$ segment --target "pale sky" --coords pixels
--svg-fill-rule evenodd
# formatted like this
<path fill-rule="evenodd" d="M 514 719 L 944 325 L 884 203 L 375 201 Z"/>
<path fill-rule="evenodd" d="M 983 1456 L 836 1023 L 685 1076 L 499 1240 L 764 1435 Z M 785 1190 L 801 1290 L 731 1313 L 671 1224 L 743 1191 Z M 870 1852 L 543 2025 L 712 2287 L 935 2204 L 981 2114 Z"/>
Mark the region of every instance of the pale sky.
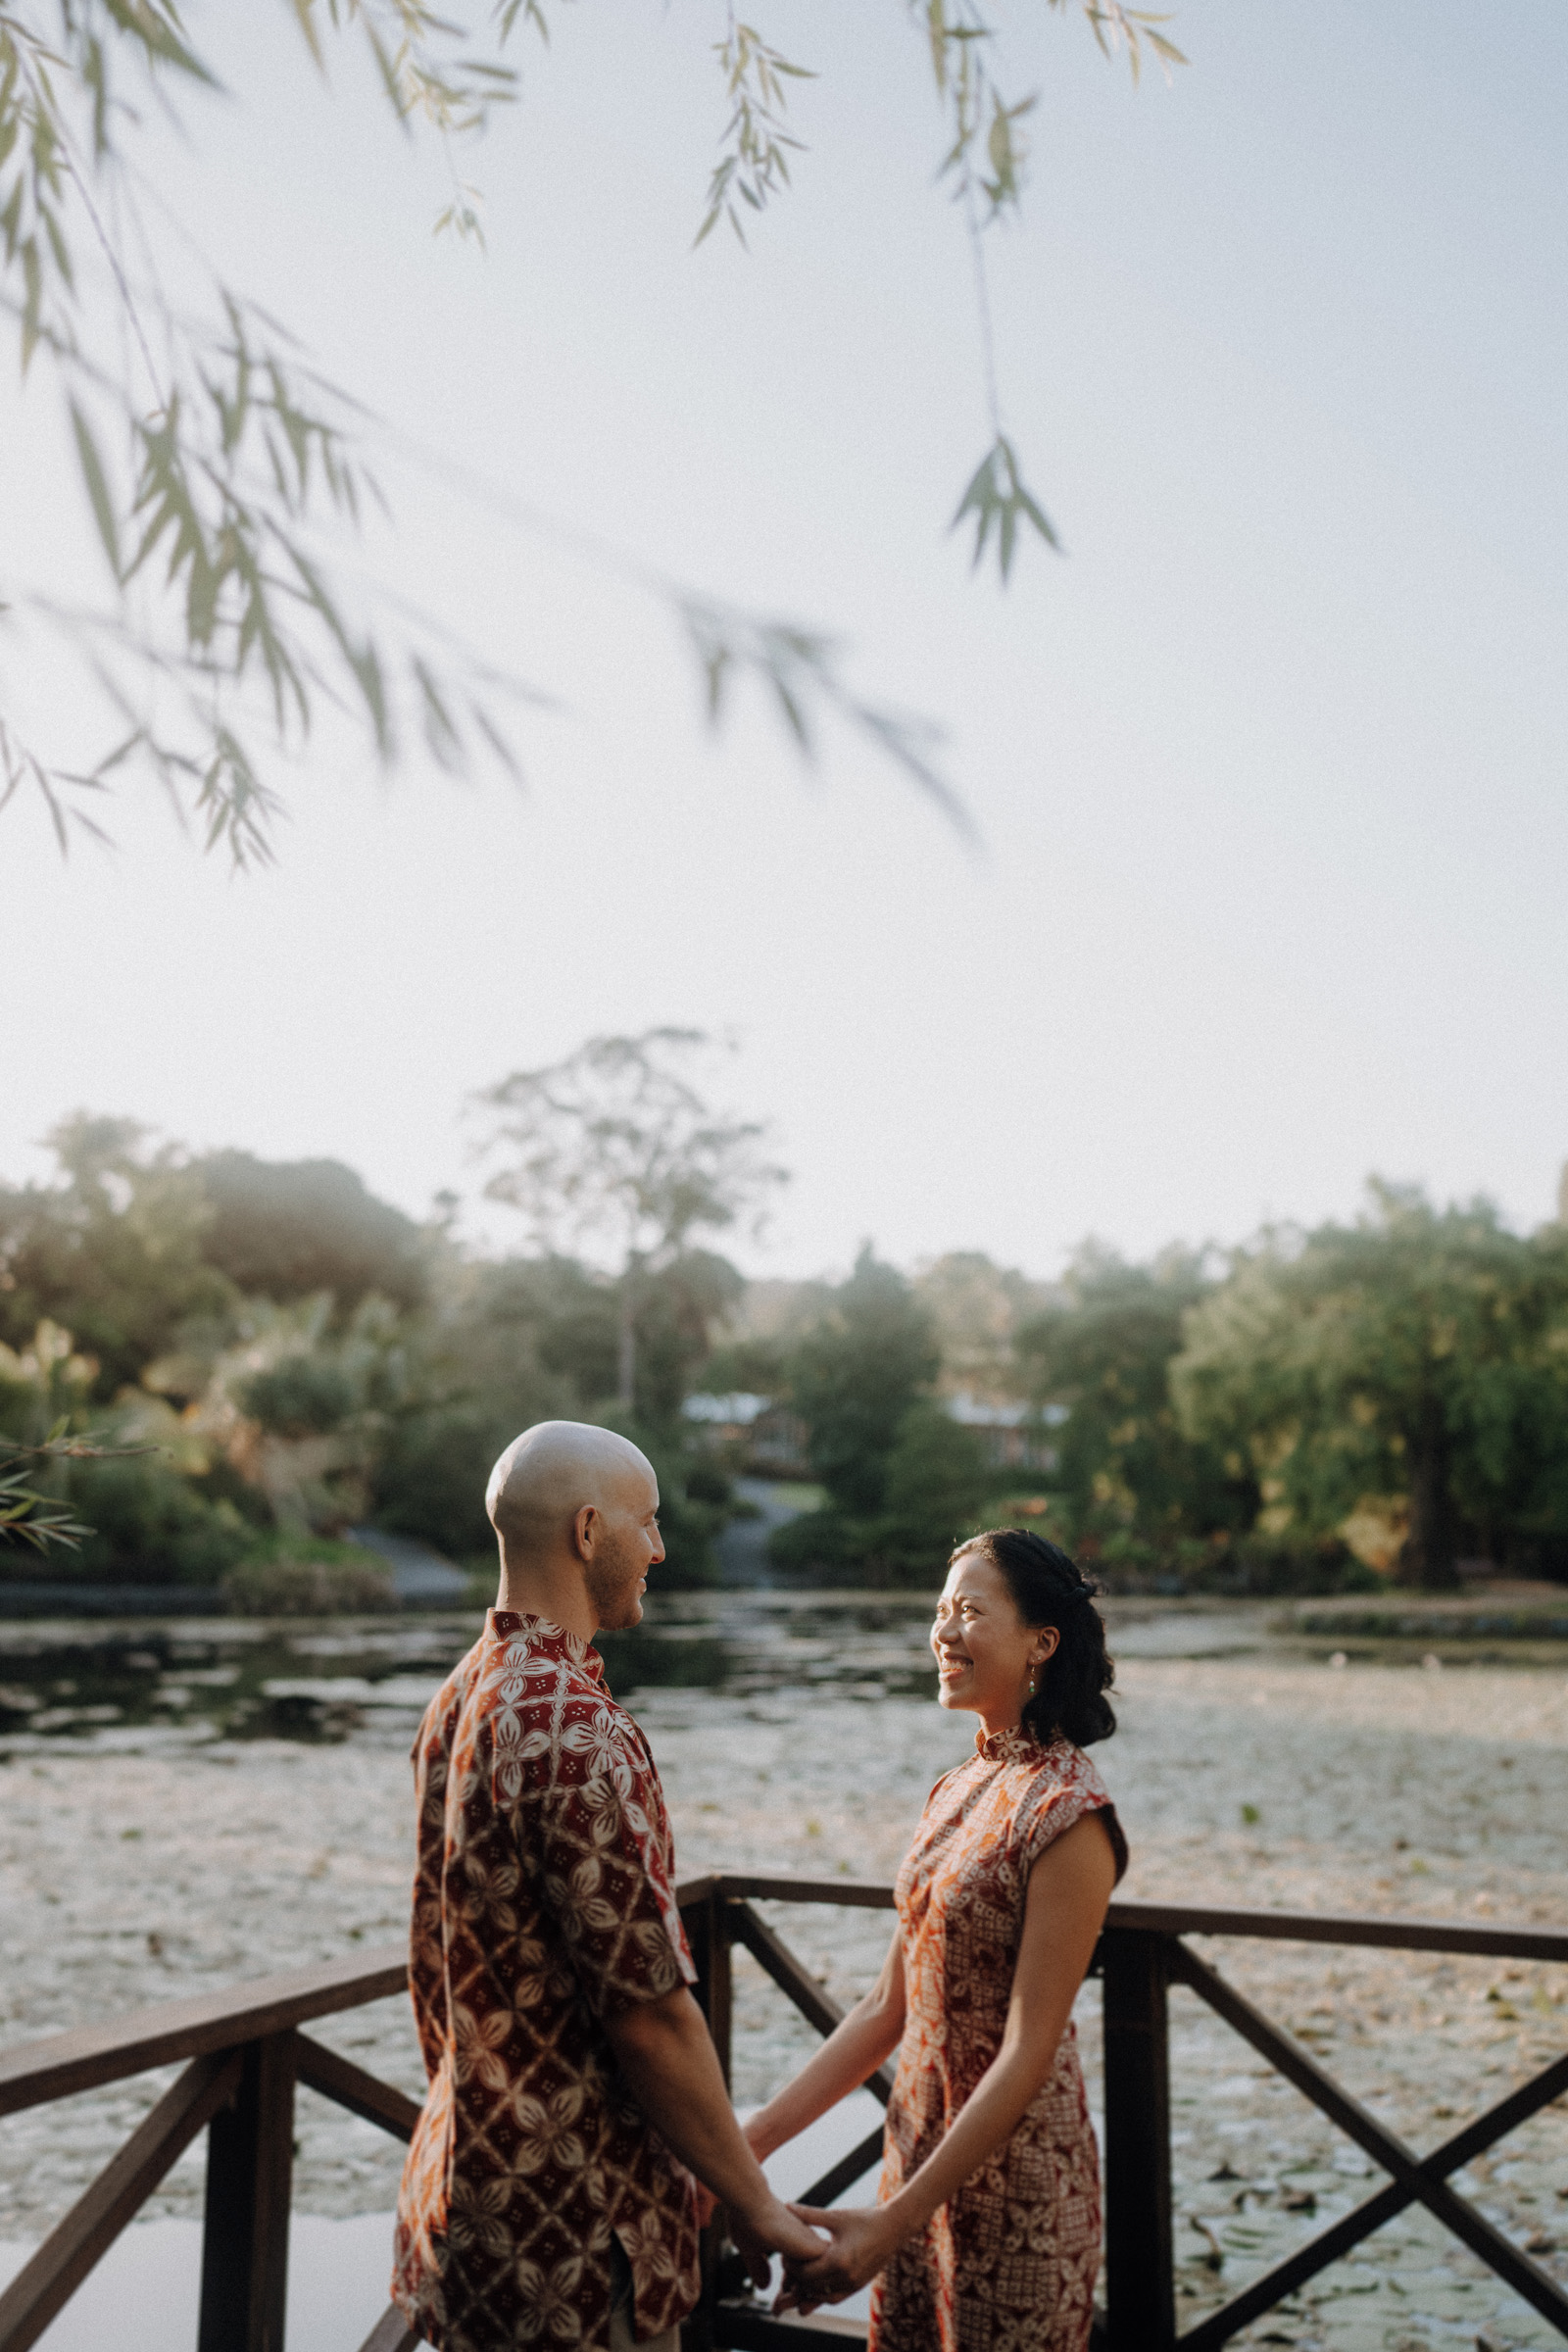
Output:
<path fill-rule="evenodd" d="M 723 15 L 710 0 L 579 0 L 556 11 L 553 48 L 522 43 L 526 101 L 461 164 L 486 190 L 487 258 L 428 233 L 446 185 L 439 152 L 409 148 L 343 55 L 322 91 L 280 1 L 191 13 L 237 93 L 159 148 L 159 184 L 223 269 L 408 438 L 495 486 L 497 499 L 460 494 L 394 449 L 381 466 L 400 522 L 366 550 L 374 572 L 563 700 L 519 728 L 529 789 L 450 785 L 416 755 L 388 786 L 330 726 L 291 780 L 276 870 L 239 878 L 181 839 L 149 791 L 119 806 L 119 850 L 58 858 L 34 808 L 0 814 L 6 902 L 0 1172 L 38 1172 L 37 1138 L 74 1105 L 134 1114 L 189 1144 L 341 1156 L 416 1214 L 441 1186 L 472 1191 L 464 1098 L 598 1031 L 675 1021 L 737 1035 L 729 1101 L 770 1120 L 794 1181 L 753 1270 L 804 1274 L 844 1266 L 866 1235 L 899 1260 L 973 1247 L 1045 1275 L 1089 1232 L 1133 1251 L 1352 1211 L 1369 1171 L 1494 1198 L 1523 1225 L 1549 1215 L 1568 1140 L 1568 677 L 1566 14 L 1557 0 L 1371 12 L 1356 0 L 1182 0 L 1172 29 L 1194 62 L 1171 86 L 1102 64 L 1080 19 L 1012 0 L 1012 84 L 1042 83 L 1026 225 L 990 243 L 1005 418 L 1069 555 L 1025 548 L 1004 596 L 945 527 L 986 438 L 967 248 L 931 172 L 941 136 L 924 52 L 902 0 L 756 0 L 761 30 L 822 76 L 800 91 L 797 185 L 740 251 L 726 235 L 690 252 L 722 108 L 709 53 Z M 663 612 L 504 517 L 499 494 L 577 523 L 700 585 L 841 633 L 861 689 L 943 722 L 949 771 L 984 837 L 972 856 L 900 778 L 846 739 L 808 776 L 754 711 L 709 742 L 692 666 Z M 0 411 L 6 574 L 89 589 L 95 561 L 42 377 Z M 35 673 L 32 698 L 64 741 L 77 716 L 63 686 Z"/>

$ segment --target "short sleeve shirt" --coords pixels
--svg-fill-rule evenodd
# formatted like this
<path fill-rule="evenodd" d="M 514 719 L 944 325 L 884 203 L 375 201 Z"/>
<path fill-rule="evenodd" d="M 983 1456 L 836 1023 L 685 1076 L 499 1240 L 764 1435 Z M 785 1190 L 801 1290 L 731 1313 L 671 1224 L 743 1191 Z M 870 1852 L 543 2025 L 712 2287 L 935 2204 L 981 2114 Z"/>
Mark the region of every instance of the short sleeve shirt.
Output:
<path fill-rule="evenodd" d="M 597 1652 L 540 1617 L 490 1611 L 484 1634 L 426 1709 L 414 1751 L 419 1828 L 411 1950 L 411 1993 L 431 2088 L 406 2161 L 398 2208 L 393 2297 L 436 2352 L 495 2352 L 520 2345 L 605 2347 L 609 2341 L 612 2232 L 630 2261 L 638 2338 L 674 2327 L 694 2306 L 700 2289 L 694 2182 L 624 2091 L 604 2022 L 631 2003 L 657 1998 L 697 1978 L 676 1905 L 672 1841 L 659 1777 L 638 1725 L 609 1694 Z"/>

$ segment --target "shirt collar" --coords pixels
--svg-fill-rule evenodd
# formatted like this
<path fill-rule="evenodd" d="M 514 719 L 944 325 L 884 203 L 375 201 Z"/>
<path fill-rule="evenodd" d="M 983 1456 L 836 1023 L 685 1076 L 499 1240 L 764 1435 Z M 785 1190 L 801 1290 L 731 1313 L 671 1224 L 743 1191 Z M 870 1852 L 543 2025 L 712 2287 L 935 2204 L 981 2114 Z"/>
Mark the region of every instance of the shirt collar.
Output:
<path fill-rule="evenodd" d="M 604 1667 L 602 1658 L 592 1645 L 550 1620 L 536 1614 L 491 1608 L 487 1613 L 486 1634 L 491 1641 L 511 1641 L 521 1635 L 527 1642 L 530 1651 L 540 1655 L 571 1660 L 595 1682 L 603 1679 Z"/>
<path fill-rule="evenodd" d="M 987 1734 L 983 1725 L 977 1729 L 975 1737 L 976 1754 L 988 1761 L 1014 1762 L 1041 1753 L 1041 1743 L 1021 1722 L 995 1734 Z"/>

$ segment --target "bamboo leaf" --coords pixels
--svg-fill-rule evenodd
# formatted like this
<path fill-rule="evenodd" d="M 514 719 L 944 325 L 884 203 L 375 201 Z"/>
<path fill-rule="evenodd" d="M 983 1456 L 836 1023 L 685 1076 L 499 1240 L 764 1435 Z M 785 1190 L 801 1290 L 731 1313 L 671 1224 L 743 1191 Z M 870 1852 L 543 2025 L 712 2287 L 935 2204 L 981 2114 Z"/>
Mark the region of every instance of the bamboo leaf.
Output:
<path fill-rule="evenodd" d="M 70 411 L 79 462 L 100 538 L 117 581 L 121 578 L 120 543 L 115 509 L 103 464 L 88 422 L 76 401 L 71 400 Z"/>

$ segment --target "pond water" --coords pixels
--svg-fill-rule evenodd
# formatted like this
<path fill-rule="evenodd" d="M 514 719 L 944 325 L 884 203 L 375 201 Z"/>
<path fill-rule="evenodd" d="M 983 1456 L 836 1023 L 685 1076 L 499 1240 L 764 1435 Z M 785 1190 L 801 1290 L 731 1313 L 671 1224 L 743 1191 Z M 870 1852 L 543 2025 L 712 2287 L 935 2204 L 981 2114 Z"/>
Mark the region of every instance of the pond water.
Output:
<path fill-rule="evenodd" d="M 0 1627 L 0 2036 L 11 2043 L 105 2015 L 400 1938 L 406 1930 L 411 1831 L 407 1750 L 420 1708 L 478 1629 L 474 1615 L 261 1627 L 235 1622 Z M 1352 1911 L 1568 1922 L 1568 1651 L 1538 1647 L 1512 1667 L 1452 1645 L 1298 1639 L 1259 1607 L 1110 1605 L 1122 1730 L 1097 1752 L 1130 1834 L 1133 1895 Z M 891 1878 L 931 1782 L 965 1750 L 973 1727 L 938 1710 L 919 1597 L 753 1592 L 657 1596 L 644 1630 L 604 1642 L 611 1685 L 645 1722 L 667 1788 L 683 1872 L 720 1865 Z M 1327 1947 L 1206 1942 L 1203 1953 L 1417 2146 L 1428 2146 L 1568 2043 L 1568 1971 Z M 1379 2184 L 1367 2162 L 1187 1994 L 1172 1998 L 1173 2134 L 1184 2326 Z M 1363 2352 L 1557 2340 L 1435 2226 L 1405 2216 L 1240 2340 Z M 147 2078 L 0 2125 L 0 2238 L 20 2248 L 56 2220 L 143 2114 L 165 2078 Z M 1556 2109 L 1476 2162 L 1456 2185 L 1549 2269 L 1568 2245 L 1568 2113 Z M 297 2209 L 344 2225 L 390 2212 L 400 2158 L 391 2142 L 306 2092 L 300 2102 Z M 736 2096 L 760 2100 L 808 2052 L 813 2036 L 743 1954 L 736 1967 Z M 779 1904 L 768 1915 L 839 1999 L 851 2001 L 875 1972 L 890 1925 L 885 1914 Z M 321 2036 L 416 2095 L 422 2086 L 405 2001 L 323 2022 Z M 189 2224 L 201 2207 L 200 2146 L 174 2169 L 149 2210 L 163 2224 Z M 1092 2098 L 1099 2092 L 1098 1987 L 1087 1986 L 1077 2016 Z"/>
<path fill-rule="evenodd" d="M 31 1752 L 40 1741 L 111 1752 L 149 1745 L 267 1739 L 335 1740 L 370 1731 L 403 1733 L 476 1636 L 478 1615 L 467 1611 L 404 1618 L 255 1623 L 237 1619 L 0 1623 L 0 1755 Z M 611 1689 L 626 1702 L 661 1689 L 699 1690 L 735 1697 L 801 1687 L 865 1698 L 936 1696 L 936 1679 L 927 1641 L 931 1606 L 928 1595 L 755 1591 L 651 1595 L 643 1627 L 598 1640 Z M 1121 1656 L 1202 1656 L 1273 1649 L 1280 1642 L 1263 1607 L 1181 1610 L 1137 1604 L 1110 1609 Z"/>

